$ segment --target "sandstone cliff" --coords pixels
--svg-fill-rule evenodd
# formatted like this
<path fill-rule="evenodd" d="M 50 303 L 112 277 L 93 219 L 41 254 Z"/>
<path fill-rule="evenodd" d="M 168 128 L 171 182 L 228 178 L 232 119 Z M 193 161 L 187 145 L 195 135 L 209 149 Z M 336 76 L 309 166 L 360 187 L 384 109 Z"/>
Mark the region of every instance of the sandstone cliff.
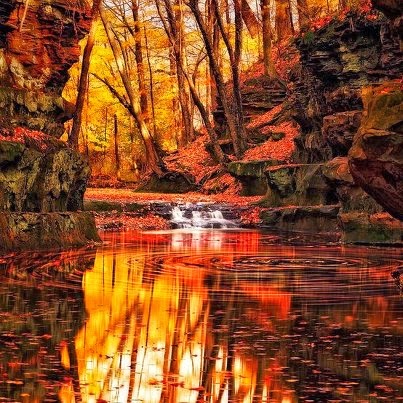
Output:
<path fill-rule="evenodd" d="M 72 116 L 75 107 L 66 103 L 61 95 L 68 76 L 68 69 L 79 59 L 80 53 L 79 41 L 88 31 L 91 20 L 89 12 L 91 5 L 79 0 L 35 0 L 25 1 L 12 0 L 0 3 L 0 251 L 23 248 L 61 247 L 81 244 L 98 238 L 93 217 L 87 213 L 72 213 L 83 208 L 83 196 L 89 175 L 89 165 L 78 153 L 68 148 L 59 138 L 64 132 L 63 123 Z"/>
<path fill-rule="evenodd" d="M 80 53 L 79 40 L 83 38 L 88 31 L 90 22 L 89 5 L 79 0 L 54 0 L 50 1 L 34 0 L 24 2 L 15 0 L 10 0 L 6 5 L 3 1 L 0 8 L 0 127 L 11 127 L 24 126 L 34 130 L 39 130 L 57 137 L 61 136 L 64 130 L 63 122 L 70 118 L 73 108 L 64 101 L 61 94 L 68 77 L 68 70 L 79 58 Z"/>

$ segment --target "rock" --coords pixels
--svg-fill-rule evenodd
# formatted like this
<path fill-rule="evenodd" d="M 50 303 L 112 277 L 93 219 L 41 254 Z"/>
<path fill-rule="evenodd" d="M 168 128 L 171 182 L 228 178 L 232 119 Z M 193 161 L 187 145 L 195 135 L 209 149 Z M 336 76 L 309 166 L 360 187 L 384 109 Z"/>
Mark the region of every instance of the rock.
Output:
<path fill-rule="evenodd" d="M 270 167 L 265 170 L 268 186 L 268 191 L 264 199 L 261 204 L 268 206 L 285 206 L 289 205 L 296 206 L 311 206 L 316 205 L 331 204 L 335 201 L 330 188 L 322 174 L 322 164 L 290 164 Z"/>
<path fill-rule="evenodd" d="M 348 213 L 344 213 L 339 215 L 339 224 L 342 229 L 342 242 L 347 243 L 376 244 L 383 244 L 390 245 L 392 244 L 399 245 L 403 244 L 403 223 L 397 220 L 392 218 L 389 214 L 385 213 L 369 214 L 365 212 L 352 212 Z"/>
<path fill-rule="evenodd" d="M 146 184 L 138 186 L 137 191 L 146 192 L 171 193 L 185 193 L 197 190 L 197 186 L 195 184 L 194 178 L 187 174 L 175 171 L 170 171 L 159 177 L 155 174 L 153 174 Z"/>
<path fill-rule="evenodd" d="M 324 164 L 322 168 L 322 172 L 328 183 L 331 188 L 334 189 L 336 196 L 342 206 L 342 212 L 349 212 L 353 211 L 364 212 L 371 214 L 383 211 L 383 208 L 359 186 L 355 184 L 354 180 L 350 172 L 347 157 L 337 157 L 332 160 Z"/>
<path fill-rule="evenodd" d="M 149 210 L 142 204 L 134 202 L 123 202 L 121 203 L 113 201 L 90 200 L 88 201 L 84 201 L 84 211 L 103 212 L 137 212 L 140 214 L 146 214 Z"/>
<path fill-rule="evenodd" d="M 310 233 L 334 233 L 339 231 L 338 223 L 337 219 L 340 206 L 338 205 L 330 205 L 326 206 L 302 206 L 296 207 L 294 206 L 274 208 L 263 210 L 260 217 L 263 221 L 263 225 L 271 229 L 276 229 L 284 231 L 300 231 Z"/>
<path fill-rule="evenodd" d="M 265 173 L 266 168 L 275 165 L 281 164 L 283 162 L 276 160 L 259 160 L 255 161 L 235 161 L 228 164 L 227 169 L 230 174 L 241 182 L 242 186 L 242 190 L 241 194 L 245 196 L 262 195 L 266 194 L 267 190 L 267 183 Z"/>
<path fill-rule="evenodd" d="M 393 19 L 394 19 L 402 15 L 402 5 L 401 0 L 372 0 L 372 3 L 375 8 L 383 12 L 388 18 Z"/>
<path fill-rule="evenodd" d="M 342 112 L 332 115 L 323 117 L 322 133 L 325 141 L 331 148 L 333 156 L 346 156 L 352 144 L 354 136 L 360 126 L 362 113 L 361 111 L 350 111 L 346 112 Z"/>
<path fill-rule="evenodd" d="M 403 71 L 403 66 L 399 41 L 394 33 L 390 22 L 383 17 L 371 20 L 364 14 L 349 13 L 343 20 L 333 20 L 327 25 L 296 40 L 301 56 L 301 63 L 291 76 L 291 91 L 288 101 L 293 117 L 301 127 L 302 133 L 296 140 L 297 149 L 295 155 L 294 162 L 306 163 L 323 162 L 339 155 L 345 155 L 347 143 L 337 143 L 337 150 L 333 150 L 322 138 L 322 125 L 324 117 L 345 112 L 358 112 L 362 109 L 361 90 L 362 86 L 393 78 L 401 78 Z M 357 125 L 347 120 L 350 132 Z"/>
<path fill-rule="evenodd" d="M 356 183 L 360 186 L 390 213 L 395 218 L 403 221 L 403 92 L 400 82 L 387 82 L 382 85 L 368 87 L 363 90 L 363 96 L 365 109 L 362 123 L 349 153 L 349 164 L 351 173 Z"/>
<path fill-rule="evenodd" d="M 28 249 L 40 249 L 63 248 L 86 245 L 89 242 L 100 241 L 96 228 L 94 218 L 91 213 L 83 212 L 47 213 L 28 213 L 0 212 L 0 251 L 6 251 Z"/>
<path fill-rule="evenodd" d="M 79 42 L 88 31 L 90 23 L 90 12 L 89 5 L 84 2 L 61 0 L 50 1 L 30 0 L 29 4 L 19 1 L 11 1 L 0 7 L 0 80 L 1 84 L 0 93 L 0 126 L 4 127 L 19 126 L 24 126 L 34 130 L 40 130 L 57 137 L 61 136 L 64 130 L 62 123 L 71 117 L 72 107 L 65 102 L 61 96 L 64 86 L 68 79 L 68 72 L 71 66 L 79 60 L 80 52 Z M 28 5 L 25 19 L 21 18 L 25 10 L 25 4 Z"/>
<path fill-rule="evenodd" d="M 90 171 L 87 163 L 80 154 L 67 147 L 63 142 L 51 138 L 39 145 L 9 141 L 0 141 L 0 211 L 22 211 L 33 212 L 74 211 L 83 209 L 83 196 Z"/>

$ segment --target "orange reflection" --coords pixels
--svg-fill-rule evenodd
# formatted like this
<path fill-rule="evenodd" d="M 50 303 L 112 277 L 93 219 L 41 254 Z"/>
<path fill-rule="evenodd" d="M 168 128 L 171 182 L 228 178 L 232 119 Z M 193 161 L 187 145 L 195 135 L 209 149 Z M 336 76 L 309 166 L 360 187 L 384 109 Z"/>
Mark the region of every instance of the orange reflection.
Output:
<path fill-rule="evenodd" d="M 85 272 L 82 282 L 87 319 L 85 325 L 76 336 L 75 341 L 80 387 L 80 399 L 84 402 L 195 402 L 199 401 L 218 402 L 298 402 L 293 386 L 297 378 L 286 374 L 291 353 L 287 337 L 293 325 L 292 310 L 298 309 L 299 315 L 309 318 L 312 311 L 310 304 L 316 304 L 318 312 L 332 298 L 330 284 L 343 284 L 353 273 L 347 272 L 344 266 L 336 264 L 324 274 L 314 294 L 308 286 L 315 269 L 311 249 L 288 246 L 262 246 L 260 233 L 204 232 L 196 233 L 121 234 L 117 235 L 124 244 L 135 242 L 135 247 L 120 249 L 111 254 L 107 247 L 98 251 L 93 269 Z M 381 326 L 391 319 L 387 299 L 372 295 L 364 301 L 364 313 L 370 318 L 369 326 Z M 352 304 L 327 309 L 332 312 L 331 321 L 337 321 L 346 326 L 354 326 L 363 310 L 361 301 L 359 306 Z M 66 384 L 58 395 L 63 403 L 75 401 L 71 385 Z M 315 345 L 306 342 L 306 353 L 308 362 Z M 323 251 L 322 260 L 329 259 L 334 251 Z M 295 308 L 292 301 L 304 298 L 304 303 Z M 249 273 L 250 267 L 257 267 L 260 271 Z M 322 356 L 323 365 L 333 365 Z M 63 362 L 67 365 L 68 361 L 62 349 Z M 371 271 L 363 275 L 371 276 Z"/>

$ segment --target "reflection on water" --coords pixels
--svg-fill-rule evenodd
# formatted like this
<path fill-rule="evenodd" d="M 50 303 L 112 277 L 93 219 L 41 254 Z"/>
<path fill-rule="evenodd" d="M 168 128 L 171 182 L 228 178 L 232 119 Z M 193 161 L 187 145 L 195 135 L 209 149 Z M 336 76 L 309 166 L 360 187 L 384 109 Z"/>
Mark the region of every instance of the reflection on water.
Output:
<path fill-rule="evenodd" d="M 82 250 L 59 253 L 21 254 L 0 260 L 0 401 L 22 402 L 298 402 L 403 401 L 402 298 L 391 272 L 402 264 L 400 250 L 394 249 L 309 245 L 295 246 L 282 244 L 277 237 L 256 232 L 202 231 L 191 232 L 119 233 L 105 234 L 105 245 L 96 251 Z"/>

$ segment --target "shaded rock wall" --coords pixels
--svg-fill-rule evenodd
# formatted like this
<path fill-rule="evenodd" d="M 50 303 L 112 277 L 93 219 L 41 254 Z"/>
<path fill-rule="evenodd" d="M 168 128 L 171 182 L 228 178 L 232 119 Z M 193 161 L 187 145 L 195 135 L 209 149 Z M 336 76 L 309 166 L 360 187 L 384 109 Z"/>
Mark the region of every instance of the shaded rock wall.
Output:
<path fill-rule="evenodd" d="M 80 155 L 69 148 L 61 141 L 50 138 L 40 144 L 44 149 L 37 145 L 10 141 L 0 141 L 0 211 L 24 211 L 35 212 L 74 211 L 83 209 L 83 197 L 86 185 L 90 172 L 88 165 Z"/>
<path fill-rule="evenodd" d="M 74 108 L 67 104 L 61 97 L 64 86 L 68 79 L 68 70 L 79 58 L 80 53 L 79 40 L 83 38 L 88 31 L 90 22 L 89 5 L 85 1 L 75 0 L 54 0 L 50 1 L 34 0 L 29 1 L 25 18 L 25 2 L 12 0 L 6 4 L 2 3 L 0 7 L 0 127 L 24 126 L 34 130 L 39 130 L 58 137 L 63 134 L 63 122 L 70 118 Z"/>
<path fill-rule="evenodd" d="M 88 212 L 41 213 L 43 214 L 31 213 L 20 213 L 0 212 L 0 251 L 32 249 L 45 249 L 83 246 L 87 244 L 91 241 L 99 241 L 94 218 L 92 214 Z"/>
<path fill-rule="evenodd" d="M 349 153 L 349 165 L 351 173 L 356 183 L 383 206 L 394 217 L 403 221 L 403 85 L 398 82 L 387 82 L 380 86 L 368 87 L 363 90 L 363 96 L 365 107 L 364 119 L 354 139 L 354 143 Z"/>
<path fill-rule="evenodd" d="M 301 54 L 301 63 L 293 73 L 293 81 L 290 94 L 293 117 L 301 126 L 302 133 L 297 142 L 297 152 L 294 161 L 307 163 L 325 161 L 337 156 L 346 156 L 359 125 L 359 113 L 363 108 L 361 91 L 364 86 L 386 80 L 399 79 L 403 72 L 402 52 L 392 24 L 381 14 L 375 20 L 366 15 L 350 14 L 341 21 L 337 20 L 316 31 L 307 33 L 296 42 Z M 344 127 L 334 134 L 332 121 Z"/>
<path fill-rule="evenodd" d="M 79 41 L 88 31 L 91 20 L 89 3 L 84 0 L 35 0 L 25 1 L 12 0 L 0 3 L 0 251 L 19 249 L 54 248 L 76 246 L 99 240 L 91 213 L 75 212 L 83 208 L 83 196 L 89 175 L 89 166 L 80 154 L 70 149 L 58 139 L 64 132 L 63 123 L 73 116 L 74 105 L 68 104 L 62 97 L 62 92 L 68 77 L 68 70 L 79 59 L 80 53 Z"/>
<path fill-rule="evenodd" d="M 292 79 L 289 88 L 289 97 L 283 109 L 301 126 L 301 135 L 295 139 L 296 147 L 292 164 L 267 168 L 265 173 L 269 190 L 260 205 L 269 208 L 262 213 L 264 224 L 285 230 L 340 231 L 344 242 L 363 243 L 403 243 L 403 224 L 384 211 L 401 220 L 403 216 L 403 173 L 402 168 L 403 154 L 402 91 L 403 57 L 399 27 L 402 20 L 395 16 L 402 12 L 395 9 L 393 22 L 379 14 L 359 15 L 351 13 L 343 20 L 334 20 L 328 25 L 314 32 L 309 32 L 296 41 L 301 54 L 301 61 L 291 74 Z M 322 207 L 329 207 L 332 215 Z M 310 218 L 314 219 L 310 228 Z"/>

